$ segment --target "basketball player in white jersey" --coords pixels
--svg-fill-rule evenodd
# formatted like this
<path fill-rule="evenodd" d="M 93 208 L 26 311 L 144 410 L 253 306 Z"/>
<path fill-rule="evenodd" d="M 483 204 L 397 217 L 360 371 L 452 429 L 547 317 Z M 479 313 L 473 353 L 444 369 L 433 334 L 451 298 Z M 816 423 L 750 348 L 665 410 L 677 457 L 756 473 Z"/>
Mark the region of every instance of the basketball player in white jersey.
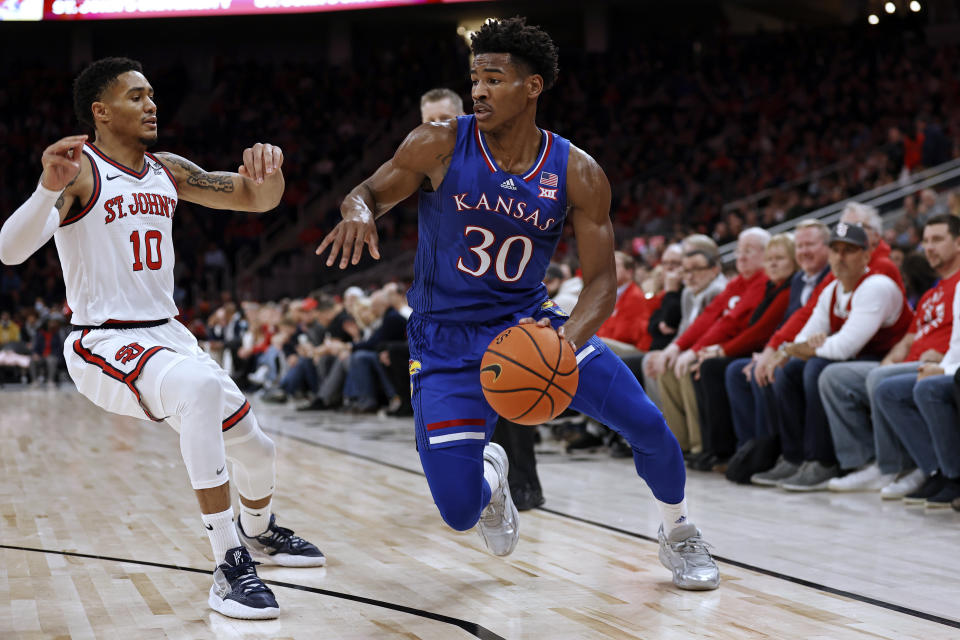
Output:
<path fill-rule="evenodd" d="M 79 390 L 97 405 L 111 412 L 169 424 L 179 432 L 181 451 L 213 549 L 216 567 L 208 601 L 213 610 L 234 618 L 259 619 L 276 618 L 280 610 L 271 590 L 257 576 L 253 559 L 283 566 L 322 566 L 326 560 L 318 548 L 276 524 L 270 505 L 275 483 L 275 446 L 260 428 L 250 406 L 231 378 L 200 349 L 194 336 L 174 318 L 178 312 L 172 298 L 174 284 L 173 217 L 179 198 L 211 208 L 261 212 L 275 208 L 283 193 L 282 150 L 260 142 L 244 151 L 239 173 L 209 172 L 176 155 L 146 151 L 157 139 L 157 111 L 152 89 L 137 61 L 111 57 L 91 64 L 74 83 L 74 106 L 80 123 L 96 132 L 93 143 L 84 135 L 69 136 L 49 146 L 42 155 L 43 172 L 37 190 L 4 224 L 0 232 L 0 261 L 18 265 L 54 236 L 62 267 L 74 327 L 64 346 L 68 369 Z M 240 516 L 235 524 L 230 500 L 227 459 L 240 496 Z"/>

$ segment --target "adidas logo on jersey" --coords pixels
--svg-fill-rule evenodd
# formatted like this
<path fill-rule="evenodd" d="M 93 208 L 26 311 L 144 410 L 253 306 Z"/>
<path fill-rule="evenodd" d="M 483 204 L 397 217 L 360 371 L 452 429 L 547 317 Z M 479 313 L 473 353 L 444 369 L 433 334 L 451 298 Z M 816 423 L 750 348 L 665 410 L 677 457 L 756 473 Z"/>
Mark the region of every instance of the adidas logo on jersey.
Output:
<path fill-rule="evenodd" d="M 518 190 L 512 178 L 508 178 L 508 179 L 501 183 L 499 187 L 513 190 Z"/>

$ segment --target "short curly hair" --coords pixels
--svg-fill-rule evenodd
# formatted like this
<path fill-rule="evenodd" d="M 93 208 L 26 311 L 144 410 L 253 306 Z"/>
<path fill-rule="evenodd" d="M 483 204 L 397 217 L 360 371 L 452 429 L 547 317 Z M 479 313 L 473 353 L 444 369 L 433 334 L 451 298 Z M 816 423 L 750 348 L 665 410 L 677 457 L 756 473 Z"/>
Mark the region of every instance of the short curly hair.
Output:
<path fill-rule="evenodd" d="M 472 35 L 472 43 L 471 48 L 474 55 L 485 53 L 505 53 L 510 54 L 512 61 L 525 65 L 532 73 L 540 75 L 544 81 L 544 88 L 549 89 L 553 86 L 559 73 L 558 60 L 558 48 L 547 33 L 538 27 L 526 24 L 526 18 L 519 16 L 500 20 L 491 20 L 484 24 L 479 31 Z"/>
<path fill-rule="evenodd" d="M 91 130 L 95 130 L 95 125 L 91 112 L 92 103 L 100 100 L 105 89 L 111 85 L 120 74 L 130 71 L 142 72 L 142 65 L 138 61 L 122 57 L 108 57 L 96 61 L 89 65 L 78 75 L 73 84 L 73 99 L 75 115 L 80 123 Z"/>

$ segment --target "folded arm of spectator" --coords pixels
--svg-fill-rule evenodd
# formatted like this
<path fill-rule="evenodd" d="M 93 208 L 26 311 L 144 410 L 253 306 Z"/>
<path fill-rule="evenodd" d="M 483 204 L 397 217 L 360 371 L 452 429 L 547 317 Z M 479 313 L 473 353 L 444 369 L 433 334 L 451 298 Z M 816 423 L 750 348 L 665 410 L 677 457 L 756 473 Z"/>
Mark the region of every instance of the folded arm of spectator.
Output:
<path fill-rule="evenodd" d="M 884 276 L 871 276 L 862 282 L 854 291 L 850 306 L 850 315 L 839 331 L 829 336 L 821 347 L 816 348 L 816 356 L 832 360 L 848 360 L 854 358 L 873 337 L 888 319 L 901 312 L 903 305 L 903 294 L 892 280 Z M 808 331 L 809 321 L 798 337 L 798 342 L 810 336 L 812 332 Z M 817 304 L 818 311 L 824 306 L 829 306 L 832 296 L 824 295 L 826 305 Z M 821 328 L 817 332 L 830 333 L 828 316 L 825 330 Z"/>

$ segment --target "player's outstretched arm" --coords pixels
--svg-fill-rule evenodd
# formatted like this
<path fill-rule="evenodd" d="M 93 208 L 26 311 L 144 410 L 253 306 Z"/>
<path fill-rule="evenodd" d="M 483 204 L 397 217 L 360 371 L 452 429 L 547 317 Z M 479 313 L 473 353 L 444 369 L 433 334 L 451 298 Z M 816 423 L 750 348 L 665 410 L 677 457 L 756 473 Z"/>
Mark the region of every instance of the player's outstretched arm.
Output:
<path fill-rule="evenodd" d="M 0 233 L 0 261 L 9 265 L 22 263 L 49 240 L 77 199 L 84 196 L 88 199 L 92 189 L 90 164 L 82 162 L 82 149 L 87 135 L 76 135 L 63 138 L 47 147 L 42 154 L 43 173 L 36 190 L 4 223 Z"/>
<path fill-rule="evenodd" d="M 616 269 L 614 257 L 614 235 L 610 217 L 611 190 L 608 179 L 593 157 L 571 144 L 567 173 L 567 196 L 570 207 L 567 218 L 573 223 L 584 285 L 577 304 L 563 328 L 565 337 L 576 345 L 583 345 L 594 334 L 613 311 L 616 300 Z"/>
<path fill-rule="evenodd" d="M 279 204 L 285 185 L 282 169 L 283 155 L 281 148 L 268 144 L 258 143 L 243 151 L 243 162 L 237 173 L 217 171 L 209 172 L 183 157 L 170 153 L 157 153 L 156 157 L 170 170 L 177 182 L 180 198 L 210 208 L 240 211 L 261 212 L 269 211 Z"/>
<path fill-rule="evenodd" d="M 341 205 L 342 221 L 323 238 L 315 253 L 320 256 L 329 246 L 330 250 L 325 266 L 333 266 L 339 255 L 339 268 L 344 269 L 350 264 L 359 264 L 365 244 L 373 258 L 380 259 L 375 220 L 417 191 L 426 179 L 430 179 L 435 188 L 439 186 L 451 161 L 456 141 L 456 120 L 447 122 L 423 124 L 412 131 L 397 150 L 392 158 L 385 163 L 371 176 L 348 193 Z"/>

